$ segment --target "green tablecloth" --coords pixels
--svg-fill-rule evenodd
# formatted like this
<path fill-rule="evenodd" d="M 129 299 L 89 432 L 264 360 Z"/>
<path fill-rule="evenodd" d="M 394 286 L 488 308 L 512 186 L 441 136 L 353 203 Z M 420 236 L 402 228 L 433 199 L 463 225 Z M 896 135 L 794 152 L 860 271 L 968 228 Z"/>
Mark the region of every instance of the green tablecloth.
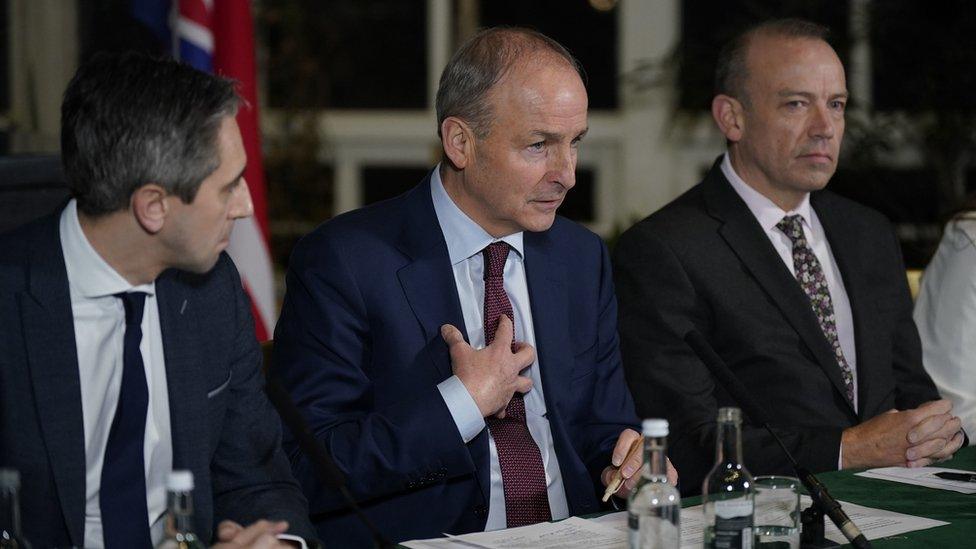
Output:
<path fill-rule="evenodd" d="M 855 471 L 839 471 L 817 475 L 836 499 L 862 505 L 945 521 L 951 524 L 873 541 L 872 545 L 877 548 L 938 548 L 942 549 L 976 547 L 976 494 L 965 494 L 855 476 Z M 976 471 L 976 446 L 961 449 L 952 460 L 938 466 Z"/>
<path fill-rule="evenodd" d="M 951 524 L 872 541 L 874 548 L 937 548 L 941 549 L 976 548 L 976 494 L 965 494 L 855 476 L 856 470 L 819 473 L 818 478 L 827 486 L 831 495 L 840 500 L 874 508 L 878 508 L 945 521 Z M 938 465 L 944 467 L 976 471 L 976 447 L 970 446 L 959 451 L 952 460 Z M 700 497 L 683 499 L 683 506 L 700 505 Z"/>

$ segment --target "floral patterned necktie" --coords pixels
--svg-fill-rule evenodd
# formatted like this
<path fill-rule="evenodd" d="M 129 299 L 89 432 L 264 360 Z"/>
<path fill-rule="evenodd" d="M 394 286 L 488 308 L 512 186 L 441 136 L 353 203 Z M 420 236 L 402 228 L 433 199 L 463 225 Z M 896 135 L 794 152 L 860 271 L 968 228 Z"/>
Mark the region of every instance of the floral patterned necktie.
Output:
<path fill-rule="evenodd" d="M 802 217 L 798 215 L 790 215 L 785 217 L 775 226 L 791 240 L 795 277 L 808 297 L 816 317 L 823 333 L 834 352 L 835 358 L 840 368 L 846 391 L 846 397 L 854 406 L 854 383 L 853 372 L 844 355 L 839 341 L 834 310 L 826 279 L 819 261 L 808 244 L 802 228 Z"/>

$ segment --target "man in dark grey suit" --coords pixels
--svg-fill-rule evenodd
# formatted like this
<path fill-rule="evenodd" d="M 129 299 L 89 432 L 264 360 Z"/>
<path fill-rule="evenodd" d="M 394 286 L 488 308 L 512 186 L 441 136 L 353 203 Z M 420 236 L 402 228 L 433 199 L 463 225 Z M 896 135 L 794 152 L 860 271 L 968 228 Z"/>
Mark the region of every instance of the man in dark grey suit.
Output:
<path fill-rule="evenodd" d="M 721 53 L 711 114 L 727 140 L 728 153 L 719 158 L 703 182 L 623 234 L 614 256 L 624 367 L 639 411 L 644 417 L 666 415 L 672 422 L 671 460 L 682 473 L 686 493 L 696 492 L 714 459 L 716 408 L 737 404 L 682 339 L 689 330 L 698 330 L 768 410 L 776 430 L 802 465 L 816 471 L 853 467 L 896 465 L 919 466 L 951 456 L 964 440 L 958 422 L 922 367 L 919 340 L 911 316 L 912 308 L 898 243 L 889 222 L 876 212 L 823 190 L 836 168 L 848 95 L 842 63 L 824 38 L 827 30 L 799 20 L 768 21 L 738 37 Z M 747 423 L 742 430 L 745 463 L 754 474 L 787 473 L 791 470 L 783 454 L 760 426 Z"/>
<path fill-rule="evenodd" d="M 304 500 L 280 448 L 280 421 L 262 392 L 261 355 L 254 335 L 249 302 L 234 264 L 224 252 L 235 219 L 251 215 L 252 203 L 242 175 L 246 159 L 235 117 L 238 101 L 233 83 L 176 63 L 130 54 L 119 56 L 100 55 L 79 70 L 67 89 L 62 108 L 62 157 L 73 198 L 61 211 L 0 237 L 0 466 L 21 471 L 23 532 L 38 547 L 63 546 L 145 548 L 161 541 L 166 507 L 166 475 L 176 468 L 194 473 L 195 532 L 205 540 L 216 538 L 219 547 L 275 546 L 284 530 L 313 537 Z"/>

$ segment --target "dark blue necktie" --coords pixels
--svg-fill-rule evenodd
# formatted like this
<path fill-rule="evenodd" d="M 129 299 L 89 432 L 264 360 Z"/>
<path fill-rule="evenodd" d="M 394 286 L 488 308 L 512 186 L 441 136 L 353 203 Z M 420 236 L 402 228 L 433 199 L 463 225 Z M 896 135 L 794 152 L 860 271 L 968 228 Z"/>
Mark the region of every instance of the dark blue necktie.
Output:
<path fill-rule="evenodd" d="M 99 493 L 103 536 L 106 549 L 136 549 L 152 547 L 146 496 L 144 445 L 146 420 L 149 397 L 140 345 L 142 337 L 141 329 L 146 293 L 133 292 L 115 295 L 123 300 L 126 319 L 123 355 L 123 372 L 116 412 L 111 428 L 104 457 Z"/>

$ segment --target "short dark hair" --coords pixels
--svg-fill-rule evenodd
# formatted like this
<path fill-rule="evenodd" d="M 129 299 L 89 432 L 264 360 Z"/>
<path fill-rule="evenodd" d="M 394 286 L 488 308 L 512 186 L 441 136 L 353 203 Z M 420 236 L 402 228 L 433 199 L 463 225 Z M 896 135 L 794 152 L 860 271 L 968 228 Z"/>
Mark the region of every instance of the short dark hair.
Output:
<path fill-rule="evenodd" d="M 737 35 L 723 46 L 718 57 L 715 78 L 715 95 L 721 94 L 747 101 L 745 82 L 748 76 L 747 57 L 748 48 L 753 38 L 760 35 L 787 38 L 797 38 L 827 41 L 831 31 L 825 26 L 802 19 L 792 18 L 767 20 L 752 26 Z"/>
<path fill-rule="evenodd" d="M 454 54 L 442 72 L 436 97 L 437 131 L 440 137 L 442 123 L 448 117 L 455 116 L 464 120 L 470 125 L 479 138 L 485 137 L 489 132 L 493 115 L 487 96 L 490 90 L 517 64 L 525 61 L 530 54 L 547 53 L 563 60 L 579 74 L 581 79 L 585 78 L 581 65 L 566 48 L 554 40 L 534 30 L 516 27 L 494 27 L 482 30 L 462 45 Z"/>
<path fill-rule="evenodd" d="M 202 181 L 219 166 L 217 137 L 223 118 L 236 115 L 239 99 L 233 81 L 202 72 L 170 59 L 155 58 L 130 52 L 121 54 L 98 53 L 76 73 L 65 91 L 61 114 L 61 155 L 69 187 L 81 211 L 94 217 L 126 209 L 133 192 L 146 183 L 158 184 L 187 203 L 192 202 Z"/>

